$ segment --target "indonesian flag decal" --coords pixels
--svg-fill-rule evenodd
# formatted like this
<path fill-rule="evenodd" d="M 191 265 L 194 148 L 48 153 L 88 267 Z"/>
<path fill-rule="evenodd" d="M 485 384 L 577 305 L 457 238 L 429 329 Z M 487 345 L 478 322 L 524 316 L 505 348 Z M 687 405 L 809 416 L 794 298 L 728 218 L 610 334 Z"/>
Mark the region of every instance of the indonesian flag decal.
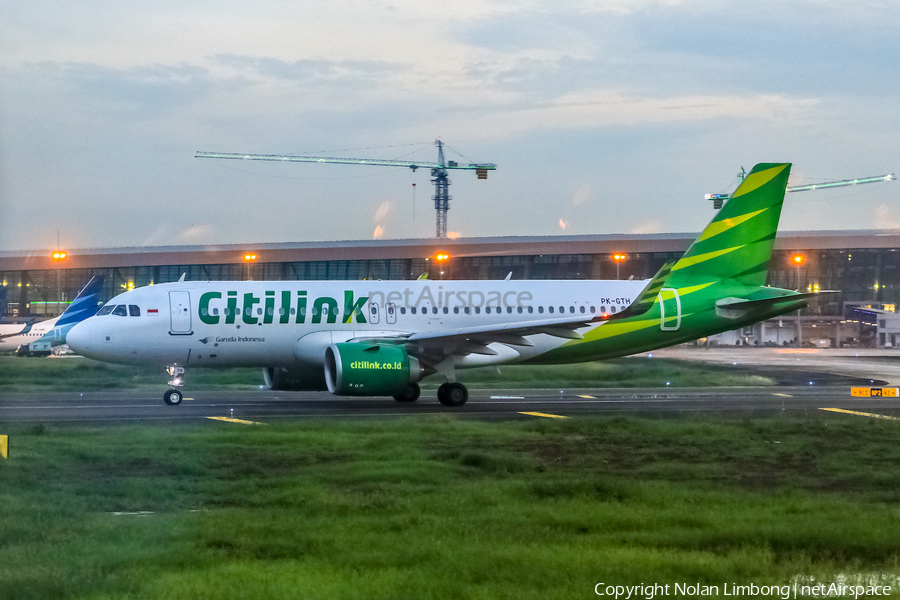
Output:
<path fill-rule="evenodd" d="M 148 315 L 154 315 L 154 316 L 159 314 L 159 310 L 155 308 L 151 308 L 147 310 Z"/>

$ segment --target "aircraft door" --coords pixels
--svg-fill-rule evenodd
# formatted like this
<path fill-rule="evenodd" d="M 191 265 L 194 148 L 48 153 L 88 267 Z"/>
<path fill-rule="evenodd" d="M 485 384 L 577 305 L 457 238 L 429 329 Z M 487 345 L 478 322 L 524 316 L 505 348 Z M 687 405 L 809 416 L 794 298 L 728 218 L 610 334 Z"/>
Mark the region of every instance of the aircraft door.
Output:
<path fill-rule="evenodd" d="M 370 302 L 369 305 L 369 317 L 368 322 L 374 324 L 378 324 L 380 321 L 380 307 L 378 303 Z"/>
<path fill-rule="evenodd" d="M 189 335 L 193 334 L 192 327 L 192 318 L 190 308 L 190 293 L 185 291 L 169 291 L 170 309 L 170 335 Z"/>
<path fill-rule="evenodd" d="M 386 322 L 389 324 L 396 324 L 397 318 L 397 308 L 394 303 L 388 302 L 385 307 L 386 315 Z"/>
<path fill-rule="evenodd" d="M 676 331 L 680 328 L 681 316 L 681 307 L 680 298 L 676 289 L 668 288 L 662 288 L 659 293 L 658 298 L 660 305 L 661 314 L 660 329 L 664 331 Z"/>

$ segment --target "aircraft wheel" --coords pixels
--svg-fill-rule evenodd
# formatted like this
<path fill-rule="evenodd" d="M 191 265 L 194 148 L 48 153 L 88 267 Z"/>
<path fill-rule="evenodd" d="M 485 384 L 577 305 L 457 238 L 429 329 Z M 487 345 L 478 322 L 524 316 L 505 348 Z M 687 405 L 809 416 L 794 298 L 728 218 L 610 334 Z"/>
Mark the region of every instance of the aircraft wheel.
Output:
<path fill-rule="evenodd" d="M 420 386 L 416 383 L 412 383 L 407 385 L 402 392 L 393 396 L 398 402 L 414 402 L 420 397 Z"/>
<path fill-rule="evenodd" d="M 183 394 L 178 390 L 172 389 L 165 392 L 163 398 L 165 403 L 169 405 L 177 405 L 181 403 L 183 399 Z"/>
<path fill-rule="evenodd" d="M 468 396 L 467 388 L 463 384 L 457 383 L 443 383 L 438 390 L 438 398 L 441 403 L 448 406 L 461 406 L 466 403 Z"/>

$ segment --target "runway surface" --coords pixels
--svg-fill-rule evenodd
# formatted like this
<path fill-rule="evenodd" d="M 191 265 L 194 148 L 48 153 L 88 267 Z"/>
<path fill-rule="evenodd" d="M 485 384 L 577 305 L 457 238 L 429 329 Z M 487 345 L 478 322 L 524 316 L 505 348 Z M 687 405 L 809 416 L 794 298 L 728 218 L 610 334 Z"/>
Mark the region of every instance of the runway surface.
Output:
<path fill-rule="evenodd" d="M 255 422 L 316 418 L 390 418 L 440 414 L 479 419 L 517 419 L 565 417 L 620 413 L 658 414 L 735 412 L 814 411 L 833 409 L 900 418 L 900 398 L 859 398 L 850 396 L 850 385 L 897 386 L 900 381 L 900 351 L 835 349 L 727 348 L 710 349 L 679 347 L 652 352 L 652 356 L 730 365 L 744 372 L 769 376 L 781 385 L 754 388 L 530 389 L 480 389 L 471 386 L 468 404 L 461 407 L 447 407 L 438 403 L 434 389 L 425 389 L 416 403 L 399 403 L 390 398 L 340 398 L 324 392 L 276 392 L 263 389 L 224 391 L 185 388 L 185 402 L 172 408 L 161 401 L 165 385 L 150 391 L 4 393 L 0 406 L 0 422 L 93 423 L 142 422 L 172 424 L 224 418 Z"/>
<path fill-rule="evenodd" d="M 416 403 L 401 403 L 385 398 L 339 398 L 326 393 L 253 391 L 185 391 L 186 398 L 180 406 L 166 406 L 159 394 L 142 391 L 79 393 L 50 393 L 20 394 L 0 406 L 0 423 L 27 422 L 88 424 L 139 422 L 153 423 L 193 423 L 212 418 L 223 418 L 257 422 L 269 422 L 286 419 L 329 418 L 389 418 L 441 414 L 480 419 L 545 418 L 621 413 L 659 414 L 733 412 L 817 411 L 830 408 L 900 418 L 900 398 L 858 398 L 850 396 L 850 388 L 843 386 L 780 388 L 745 388 L 574 390 L 471 390 L 469 402 L 461 407 L 444 407 L 427 390 Z"/>

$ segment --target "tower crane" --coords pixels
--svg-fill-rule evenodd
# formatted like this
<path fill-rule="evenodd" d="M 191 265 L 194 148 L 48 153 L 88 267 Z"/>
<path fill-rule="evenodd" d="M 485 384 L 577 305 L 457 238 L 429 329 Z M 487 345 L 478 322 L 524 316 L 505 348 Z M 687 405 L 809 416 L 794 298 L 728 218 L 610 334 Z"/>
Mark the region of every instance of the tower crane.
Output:
<path fill-rule="evenodd" d="M 435 191 L 433 197 L 436 213 L 436 236 L 439 240 L 447 237 L 447 213 L 450 201 L 448 170 L 452 169 L 463 170 L 475 170 L 478 179 L 487 179 L 487 172 L 498 168 L 495 163 L 473 163 L 461 164 L 456 161 L 445 161 L 442 140 L 435 140 L 438 151 L 438 162 L 398 160 L 345 158 L 311 156 L 207 152 L 197 151 L 194 158 L 206 158 L 221 159 L 319 163 L 403 167 L 409 168 L 414 172 L 419 168 L 430 168 Z"/>
<path fill-rule="evenodd" d="M 886 175 L 842 180 L 832 181 L 820 183 L 796 186 L 790 186 L 785 189 L 787 193 L 798 192 L 849 186 L 854 185 L 896 180 L 894 173 Z M 705 199 L 713 201 L 713 209 L 719 209 L 729 198 L 731 194 L 723 193 L 716 194 L 706 194 Z M 746 173 L 743 167 L 738 175 L 739 181 L 743 181 Z"/>

